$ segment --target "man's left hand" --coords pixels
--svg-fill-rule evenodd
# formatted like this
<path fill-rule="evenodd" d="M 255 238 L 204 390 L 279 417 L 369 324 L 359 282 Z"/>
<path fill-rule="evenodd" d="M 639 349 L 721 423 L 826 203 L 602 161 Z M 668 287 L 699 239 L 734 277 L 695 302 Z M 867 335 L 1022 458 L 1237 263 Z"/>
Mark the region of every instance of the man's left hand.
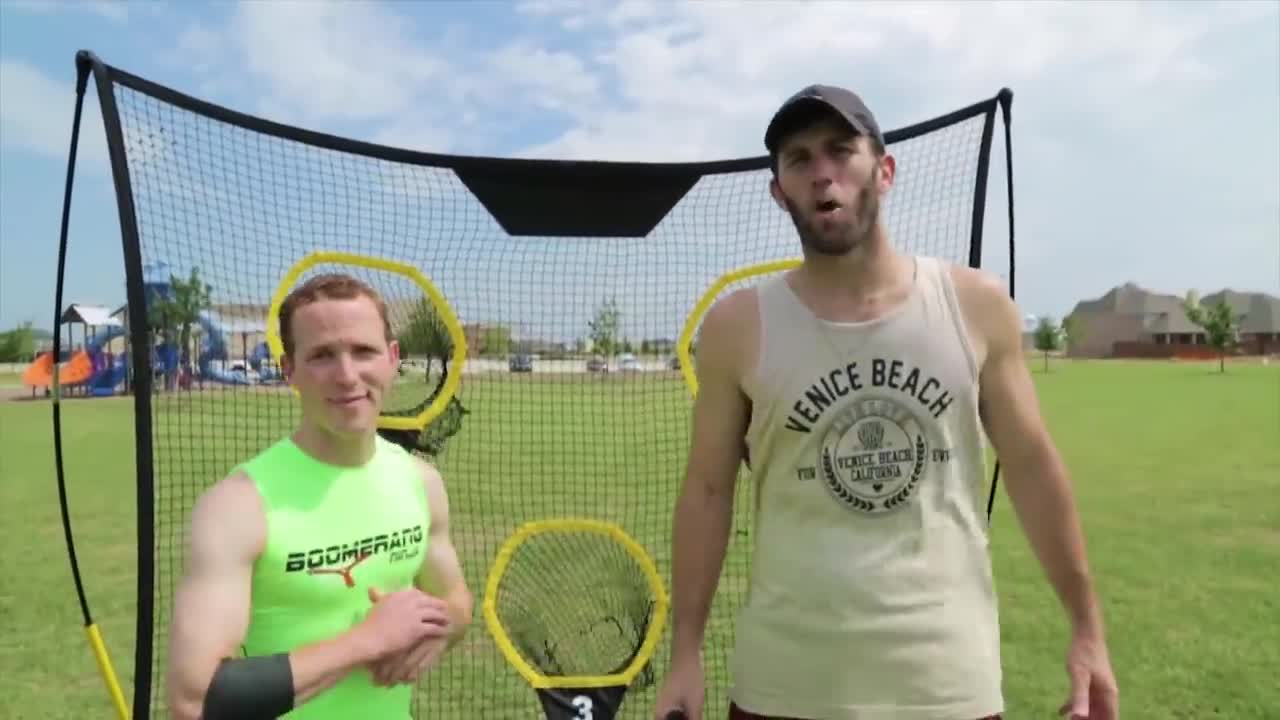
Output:
<path fill-rule="evenodd" d="M 1115 720 L 1119 719 L 1118 690 L 1105 642 L 1100 633 L 1078 630 L 1073 635 L 1067 659 L 1067 668 L 1071 684 L 1071 696 L 1058 712 L 1067 720 Z"/>
<path fill-rule="evenodd" d="M 425 638 L 402 652 L 381 658 L 368 666 L 376 686 L 387 687 L 405 683 L 415 683 L 421 675 L 434 666 L 449 648 L 454 632 L 453 622 L 448 621 L 444 635 Z"/>
<path fill-rule="evenodd" d="M 378 661 L 370 666 L 373 677 L 374 685 L 388 687 L 403 683 L 413 683 L 424 673 L 437 663 L 449 646 L 449 637 L 427 637 L 407 650 Z"/>

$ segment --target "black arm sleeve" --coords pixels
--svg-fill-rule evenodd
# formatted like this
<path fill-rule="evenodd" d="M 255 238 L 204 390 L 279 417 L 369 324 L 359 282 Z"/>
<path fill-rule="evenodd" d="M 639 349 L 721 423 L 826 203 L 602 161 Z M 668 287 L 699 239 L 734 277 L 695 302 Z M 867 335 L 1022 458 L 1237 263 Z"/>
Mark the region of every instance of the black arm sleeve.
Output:
<path fill-rule="evenodd" d="M 291 664 L 287 652 L 268 656 L 227 659 L 220 664 L 205 695 L 202 716 L 204 720 L 272 720 L 292 710 L 294 705 L 294 690 Z"/>

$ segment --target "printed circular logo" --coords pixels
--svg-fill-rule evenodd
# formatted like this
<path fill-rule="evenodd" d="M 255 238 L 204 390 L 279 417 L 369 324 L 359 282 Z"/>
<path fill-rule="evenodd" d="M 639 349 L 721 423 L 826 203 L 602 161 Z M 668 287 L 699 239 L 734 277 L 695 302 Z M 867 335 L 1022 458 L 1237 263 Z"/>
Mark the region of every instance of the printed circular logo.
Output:
<path fill-rule="evenodd" d="M 928 453 L 925 429 L 915 414 L 901 404 L 887 399 L 859 399 L 849 404 L 832 421 L 821 442 L 820 463 L 826 486 L 835 498 L 850 508 L 868 514 L 881 514 L 900 508 L 913 497 L 923 473 Z"/>

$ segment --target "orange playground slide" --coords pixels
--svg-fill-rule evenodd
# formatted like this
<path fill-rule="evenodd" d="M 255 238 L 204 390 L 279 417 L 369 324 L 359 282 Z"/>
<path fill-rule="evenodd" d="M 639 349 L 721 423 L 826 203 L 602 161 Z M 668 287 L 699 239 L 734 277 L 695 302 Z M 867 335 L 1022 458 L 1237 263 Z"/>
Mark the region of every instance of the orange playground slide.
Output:
<path fill-rule="evenodd" d="M 93 373 L 93 364 L 89 354 L 82 350 L 74 353 L 70 360 L 60 367 L 60 383 L 65 386 L 81 384 L 89 380 Z M 53 362 L 53 355 L 49 351 L 37 357 L 29 367 L 23 372 L 22 381 L 25 386 L 41 388 L 51 386 L 52 382 Z"/>

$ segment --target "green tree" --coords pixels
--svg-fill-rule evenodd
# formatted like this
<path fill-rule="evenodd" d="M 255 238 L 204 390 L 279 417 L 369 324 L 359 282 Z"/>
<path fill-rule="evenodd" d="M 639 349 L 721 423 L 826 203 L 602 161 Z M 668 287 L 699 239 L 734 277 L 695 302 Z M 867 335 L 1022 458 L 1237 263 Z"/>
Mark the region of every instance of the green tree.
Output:
<path fill-rule="evenodd" d="M 438 358 L 442 363 L 447 363 L 453 352 L 453 342 L 446 325 L 433 304 L 426 298 L 421 298 L 410 311 L 408 321 L 397 336 L 402 356 L 421 356 Z"/>
<path fill-rule="evenodd" d="M 432 360 L 439 361 L 441 373 L 428 383 L 433 386 L 412 411 L 416 413 L 421 411 L 437 397 L 448 377 L 450 360 L 454 351 L 453 339 L 435 306 L 425 297 L 418 300 L 409 311 L 408 320 L 396 335 L 402 358 L 415 357 L 426 358 L 430 369 Z M 463 417 L 469 413 L 456 395 L 449 400 L 443 413 L 421 430 L 395 430 L 383 428 L 377 431 L 385 438 L 410 450 L 434 456 L 442 451 L 448 438 L 460 431 Z M 498 336 L 504 342 L 510 343 L 510 329 L 499 328 Z M 483 346 L 487 331 L 477 343 Z"/>
<path fill-rule="evenodd" d="M 173 344 L 179 324 L 178 319 L 178 308 L 171 296 L 154 295 L 147 306 L 147 323 L 152 345 L 158 340 L 163 344 L 168 346 Z M 171 371 L 164 374 L 164 389 L 171 389 L 171 384 L 173 377 Z"/>
<path fill-rule="evenodd" d="M 190 353 L 192 346 L 192 329 L 199 321 L 199 315 L 211 306 L 212 287 L 201 279 L 197 268 L 193 268 L 187 279 L 181 280 L 175 278 L 171 279 L 172 296 L 170 301 L 174 304 L 173 318 L 179 327 L 179 343 L 180 351 L 183 355 L 183 363 L 191 368 Z"/>
<path fill-rule="evenodd" d="M 616 300 L 611 296 L 603 302 L 597 309 L 593 318 L 588 324 L 589 328 L 589 336 L 592 341 L 595 352 L 607 357 L 613 354 L 617 350 L 620 321 L 620 312 L 617 307 Z"/>
<path fill-rule="evenodd" d="M 1060 328 L 1051 317 L 1045 316 L 1039 318 L 1034 334 L 1034 342 L 1035 348 L 1043 353 L 1044 361 L 1044 369 L 1047 373 L 1049 369 L 1049 353 L 1060 348 L 1062 337 Z"/>
<path fill-rule="evenodd" d="M 0 362 L 18 362 L 30 360 L 34 356 L 35 348 L 35 334 L 29 321 L 11 330 L 0 333 Z"/>
<path fill-rule="evenodd" d="M 512 339 L 511 328 L 504 326 L 485 326 L 478 334 L 478 347 L 474 353 L 481 356 L 491 356 L 504 357 L 511 353 Z"/>
<path fill-rule="evenodd" d="M 1083 336 L 1083 325 L 1081 320 L 1075 314 L 1065 316 L 1062 320 L 1060 328 L 1064 349 L 1069 350 L 1079 344 Z"/>
<path fill-rule="evenodd" d="M 148 307 L 148 320 L 153 336 L 158 334 L 167 345 L 173 345 L 176 339 L 180 366 L 191 367 L 190 352 L 193 326 L 199 322 L 199 314 L 211 306 L 211 286 L 202 280 L 198 268 L 193 267 L 186 280 L 170 275 L 170 293 L 166 296 L 156 296 Z M 165 372 L 165 389 L 170 390 L 174 387 L 178 366 Z"/>
<path fill-rule="evenodd" d="M 1200 302 L 1197 294 L 1193 291 L 1188 293 L 1183 302 L 1183 307 L 1187 318 L 1204 331 L 1209 345 L 1218 352 L 1220 372 L 1225 374 L 1225 357 L 1227 349 L 1238 340 L 1239 324 L 1243 317 L 1237 315 L 1223 297 L 1213 304 L 1206 307 Z"/>

